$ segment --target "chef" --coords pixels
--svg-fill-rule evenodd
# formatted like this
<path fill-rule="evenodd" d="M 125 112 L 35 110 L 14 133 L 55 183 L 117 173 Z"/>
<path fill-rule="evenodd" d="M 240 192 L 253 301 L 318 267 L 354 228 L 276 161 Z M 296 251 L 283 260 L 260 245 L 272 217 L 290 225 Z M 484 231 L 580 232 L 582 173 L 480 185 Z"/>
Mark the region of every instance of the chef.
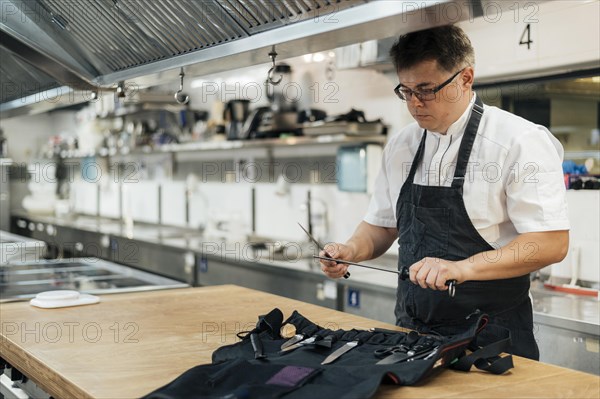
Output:
<path fill-rule="evenodd" d="M 469 322 L 468 317 L 479 312 L 490 314 L 491 322 L 511 330 L 513 354 L 538 360 L 539 352 L 533 333 L 532 307 L 529 295 L 530 273 L 561 260 L 566 256 L 569 240 L 569 226 L 561 164 L 563 152 L 561 145 L 546 128 L 497 108 L 485 105 L 472 89 L 474 81 L 474 50 L 464 31 L 456 26 L 444 26 L 401 36 L 389 52 L 400 82 L 394 90 L 416 121 L 391 138 L 385 148 L 381 168 L 366 216 L 346 243 L 329 243 L 320 255 L 356 262 L 380 257 L 397 239 L 399 250 L 399 269 L 409 267 L 410 280 L 398 280 L 396 314 L 397 325 L 425 332 L 435 331 L 446 335 L 461 332 Z M 321 266 L 324 273 L 332 278 L 343 277 L 349 265 L 323 260 Z M 501 338 L 485 328 L 476 343 L 484 345 Z M 452 299 L 447 292 L 447 280 L 457 280 L 456 296 Z"/>

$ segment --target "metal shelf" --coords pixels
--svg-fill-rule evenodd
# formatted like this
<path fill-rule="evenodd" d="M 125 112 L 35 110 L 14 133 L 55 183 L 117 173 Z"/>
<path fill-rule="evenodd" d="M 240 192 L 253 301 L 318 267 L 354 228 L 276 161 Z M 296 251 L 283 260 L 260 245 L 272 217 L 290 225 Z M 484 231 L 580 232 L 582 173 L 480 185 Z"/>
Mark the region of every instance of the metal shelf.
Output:
<path fill-rule="evenodd" d="M 329 154 L 340 145 L 355 143 L 376 143 L 384 145 L 388 136 L 383 135 L 373 136 L 347 136 L 342 134 L 311 137 L 302 136 L 277 139 L 268 139 L 244 141 L 229 141 L 193 142 L 178 144 L 168 144 L 155 148 L 147 147 L 137 148 L 128 152 L 111 152 L 104 148 L 94 152 L 69 151 L 63 158 L 68 159 L 79 158 L 91 156 L 106 157 L 131 157 L 173 153 L 179 158 L 190 160 L 196 158 L 202 158 L 204 154 L 211 153 L 210 159 L 220 155 L 214 153 L 226 151 L 238 153 L 242 151 L 265 153 L 270 150 L 277 154 L 294 157 L 304 157 L 308 154 L 297 150 L 302 147 L 312 147 L 318 155 L 324 153 Z"/>
<path fill-rule="evenodd" d="M 588 150 L 590 151 L 566 151 L 564 154 L 564 159 L 566 160 L 583 159 L 592 158 L 596 160 L 600 160 L 600 151 Z"/>

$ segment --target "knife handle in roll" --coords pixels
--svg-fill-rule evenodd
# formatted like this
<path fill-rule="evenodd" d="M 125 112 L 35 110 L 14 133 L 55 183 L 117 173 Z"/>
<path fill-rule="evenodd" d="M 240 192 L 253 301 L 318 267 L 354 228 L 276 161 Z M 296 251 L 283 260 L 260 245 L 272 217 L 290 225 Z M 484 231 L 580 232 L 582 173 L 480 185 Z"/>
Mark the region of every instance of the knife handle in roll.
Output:
<path fill-rule="evenodd" d="M 255 359 L 262 359 L 266 358 L 263 347 L 262 343 L 259 338 L 258 333 L 254 332 L 253 331 L 250 335 L 250 337 L 251 343 L 254 351 Z"/>

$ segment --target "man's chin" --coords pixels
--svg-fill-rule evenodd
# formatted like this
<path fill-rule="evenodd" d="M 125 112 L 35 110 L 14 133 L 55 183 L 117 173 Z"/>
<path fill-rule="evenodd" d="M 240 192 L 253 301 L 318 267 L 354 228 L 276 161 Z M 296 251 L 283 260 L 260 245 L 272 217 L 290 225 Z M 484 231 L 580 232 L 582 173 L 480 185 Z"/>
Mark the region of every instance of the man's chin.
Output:
<path fill-rule="evenodd" d="M 416 121 L 420 128 L 428 130 L 433 130 L 432 127 L 432 123 L 427 121 L 417 120 Z"/>

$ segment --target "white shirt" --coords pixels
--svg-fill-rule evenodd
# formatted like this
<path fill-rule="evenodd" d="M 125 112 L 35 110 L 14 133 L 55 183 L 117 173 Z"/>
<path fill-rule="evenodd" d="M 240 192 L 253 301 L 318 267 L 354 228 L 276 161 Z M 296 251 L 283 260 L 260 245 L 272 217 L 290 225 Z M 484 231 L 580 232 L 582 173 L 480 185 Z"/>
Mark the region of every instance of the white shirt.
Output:
<path fill-rule="evenodd" d="M 544 127 L 497 108 L 484 105 L 484 111 L 473 146 L 465 178 L 463 197 L 467 212 L 474 226 L 483 238 L 495 248 L 504 246 L 521 233 L 570 229 L 562 168 L 563 149 L 559 141 Z M 417 123 L 413 123 L 391 138 L 384 149 L 381 170 L 375 182 L 374 192 L 364 220 L 370 224 L 385 227 L 396 227 L 396 204 L 401 188 L 407 177 L 423 133 Z M 414 184 L 450 186 L 453 178 L 460 144 L 474 101 L 475 96 L 461 117 L 450 126 L 446 134 L 428 131 L 422 163 L 418 167 L 414 180 Z"/>

